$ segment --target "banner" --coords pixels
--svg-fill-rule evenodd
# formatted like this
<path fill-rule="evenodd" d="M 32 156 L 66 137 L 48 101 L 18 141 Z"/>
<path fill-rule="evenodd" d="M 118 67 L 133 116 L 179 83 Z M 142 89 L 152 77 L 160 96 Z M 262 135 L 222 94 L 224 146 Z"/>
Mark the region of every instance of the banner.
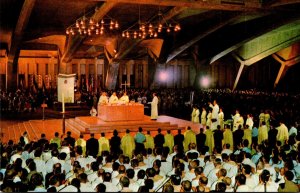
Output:
<path fill-rule="evenodd" d="M 57 93 L 58 101 L 61 102 L 62 102 L 62 94 L 64 97 L 64 102 L 67 103 L 74 103 L 74 92 L 75 80 L 76 74 L 60 74 L 58 75 L 57 86 Z"/>

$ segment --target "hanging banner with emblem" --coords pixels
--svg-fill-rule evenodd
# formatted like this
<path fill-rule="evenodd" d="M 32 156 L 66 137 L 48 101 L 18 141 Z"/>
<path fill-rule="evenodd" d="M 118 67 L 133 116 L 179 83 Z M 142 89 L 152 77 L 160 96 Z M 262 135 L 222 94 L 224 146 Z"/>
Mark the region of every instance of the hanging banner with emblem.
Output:
<path fill-rule="evenodd" d="M 58 101 L 61 102 L 62 102 L 62 96 L 64 96 L 64 102 L 67 103 L 74 103 L 74 87 L 76 74 L 59 74 L 58 76 L 57 85 L 58 83 L 57 88 L 58 89 L 57 91 Z"/>

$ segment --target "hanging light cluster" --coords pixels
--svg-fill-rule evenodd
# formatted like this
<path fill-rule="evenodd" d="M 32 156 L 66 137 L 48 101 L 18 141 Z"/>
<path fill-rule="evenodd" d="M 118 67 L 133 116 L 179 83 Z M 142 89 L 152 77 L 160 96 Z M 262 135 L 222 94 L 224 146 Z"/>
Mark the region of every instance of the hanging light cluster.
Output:
<path fill-rule="evenodd" d="M 173 32 L 177 32 L 181 30 L 180 24 L 176 22 L 173 20 L 168 21 L 164 18 L 162 13 L 159 11 L 158 15 L 154 16 L 150 21 L 144 23 L 139 20 L 138 23 L 130 27 L 122 32 L 122 37 L 126 38 L 143 39 L 147 37 L 148 38 L 154 38 L 158 37 L 159 34 L 163 32 L 171 33 Z"/>
<path fill-rule="evenodd" d="M 92 16 L 90 17 L 86 16 L 90 14 L 88 14 L 76 20 L 75 24 L 74 24 L 70 26 L 66 29 L 66 34 L 69 35 L 73 35 L 77 34 L 84 35 L 100 35 L 104 34 L 106 30 L 114 30 L 119 29 L 119 25 L 118 21 L 106 15 L 100 21 L 96 21 Z"/>

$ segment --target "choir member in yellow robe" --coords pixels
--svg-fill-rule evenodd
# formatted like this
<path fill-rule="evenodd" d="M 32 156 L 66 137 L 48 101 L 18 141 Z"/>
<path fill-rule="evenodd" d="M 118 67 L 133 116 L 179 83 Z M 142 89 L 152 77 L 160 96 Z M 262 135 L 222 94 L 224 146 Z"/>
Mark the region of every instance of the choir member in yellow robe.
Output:
<path fill-rule="evenodd" d="M 211 128 L 212 120 L 211 122 L 212 116 L 212 111 L 210 107 L 209 109 L 209 113 L 208 111 L 207 117 L 206 126 L 207 126 Z"/>
<path fill-rule="evenodd" d="M 204 128 L 206 125 L 207 113 L 205 108 L 203 107 L 202 106 L 201 119 L 201 124 Z"/>
<path fill-rule="evenodd" d="M 206 138 L 205 145 L 209 147 L 209 153 L 212 154 L 214 147 L 214 140 L 213 131 L 209 128 L 211 127 L 206 126 L 206 130 L 205 132 Z"/>
<path fill-rule="evenodd" d="M 80 139 L 77 139 L 75 143 L 75 148 L 77 146 L 81 146 L 83 154 L 84 157 L 86 154 L 86 140 L 84 139 L 82 133 L 79 138 Z"/>
<path fill-rule="evenodd" d="M 165 142 L 163 146 L 165 147 L 169 147 L 170 153 L 174 152 L 173 151 L 174 143 L 174 136 L 172 135 L 170 130 L 168 130 L 166 135 L 164 136 Z"/>
<path fill-rule="evenodd" d="M 233 150 L 233 134 L 230 127 L 228 126 L 230 125 L 225 125 L 225 129 L 223 133 L 223 145 L 226 144 L 230 144 L 230 149 Z"/>
<path fill-rule="evenodd" d="M 99 151 L 98 155 L 102 155 L 103 150 L 104 151 L 108 151 L 109 153 L 110 149 L 109 140 L 105 137 L 105 133 L 101 133 L 101 136 L 98 141 L 99 145 Z"/>
<path fill-rule="evenodd" d="M 121 148 L 123 152 L 123 154 L 127 156 L 131 159 L 132 157 L 133 151 L 135 148 L 135 142 L 134 137 L 130 135 L 130 132 L 127 128 L 126 133 L 122 138 L 121 141 Z"/>
<path fill-rule="evenodd" d="M 183 142 L 184 146 L 184 150 L 185 152 L 189 150 L 189 148 L 188 148 L 190 143 L 194 143 L 197 144 L 196 139 L 196 133 L 195 135 L 194 131 L 192 131 L 190 126 L 188 126 L 187 129 L 184 134 L 184 140 Z"/>
<path fill-rule="evenodd" d="M 283 144 L 284 146 L 286 139 L 287 141 L 289 137 L 288 130 L 288 129 L 285 124 L 281 121 L 280 122 L 280 126 L 276 129 L 278 130 L 277 137 L 276 137 L 279 142 L 280 140 L 282 146 Z"/>
<path fill-rule="evenodd" d="M 249 143 L 250 148 L 252 144 L 252 131 L 249 127 L 248 125 L 245 125 L 244 129 L 244 133 L 243 140 L 247 139 Z"/>
<path fill-rule="evenodd" d="M 265 121 L 265 115 L 262 109 L 261 112 L 259 115 L 259 128 L 261 126 L 263 121 Z"/>
<path fill-rule="evenodd" d="M 269 110 L 266 110 L 264 116 L 264 120 L 268 129 L 269 132 L 270 129 L 270 115 L 268 111 Z"/>
<path fill-rule="evenodd" d="M 195 121 L 194 120 L 194 119 L 196 112 L 196 108 L 195 107 L 197 106 L 193 106 L 192 112 L 191 115 L 191 122 Z"/>
<path fill-rule="evenodd" d="M 263 143 L 261 142 L 268 139 L 268 131 L 265 121 L 262 121 L 262 125 L 258 128 L 258 144 L 259 144 Z"/>
<path fill-rule="evenodd" d="M 150 135 L 150 131 L 147 131 L 147 134 L 145 134 L 146 139 L 144 143 L 145 149 L 147 150 L 149 148 L 154 149 L 154 145 L 155 147 L 154 142 L 154 138 Z"/>

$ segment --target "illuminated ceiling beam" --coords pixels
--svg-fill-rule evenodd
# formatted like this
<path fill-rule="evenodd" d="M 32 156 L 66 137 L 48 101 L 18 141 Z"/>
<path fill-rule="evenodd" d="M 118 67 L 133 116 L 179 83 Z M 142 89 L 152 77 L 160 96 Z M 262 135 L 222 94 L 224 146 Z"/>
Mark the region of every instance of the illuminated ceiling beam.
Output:
<path fill-rule="evenodd" d="M 222 28 L 232 22 L 235 21 L 238 16 L 233 16 L 232 18 L 227 20 L 227 21 L 220 23 L 217 24 L 213 26 L 205 31 L 200 33 L 201 34 L 197 36 L 192 39 L 183 45 L 172 51 L 169 55 L 166 62 L 167 63 L 173 59 L 181 53 L 196 43 L 210 34 Z"/>
<path fill-rule="evenodd" d="M 69 34 L 69 38 L 66 47 L 65 51 L 61 59 L 63 62 L 67 62 L 71 60 L 73 56 L 73 54 L 77 51 L 79 47 L 83 42 L 85 39 L 87 37 L 79 34 L 77 34 L 73 36 Z M 97 21 L 98 21 L 106 15 L 117 3 L 118 2 L 105 2 L 101 7 L 97 9 L 92 17 Z"/>
<path fill-rule="evenodd" d="M 244 40 L 243 40 L 236 44 L 222 51 L 214 56 L 210 59 L 210 64 L 214 63 L 216 61 L 226 55 L 239 48 L 245 44 L 246 43 L 258 37 L 263 35 L 264 34 L 273 30 L 276 26 L 279 27 L 285 24 L 295 21 L 295 18 L 291 18 L 293 19 L 284 19 L 280 21 L 278 21 L 270 27 L 268 28 L 264 28 L 256 34 L 254 34 L 250 37 Z M 298 20 L 297 18 L 296 20 Z"/>
<path fill-rule="evenodd" d="M 271 7 L 276 7 L 286 5 L 300 3 L 300 0 L 278 0 L 274 1 L 270 1 L 269 5 L 267 2 L 266 6 L 267 5 Z"/>

